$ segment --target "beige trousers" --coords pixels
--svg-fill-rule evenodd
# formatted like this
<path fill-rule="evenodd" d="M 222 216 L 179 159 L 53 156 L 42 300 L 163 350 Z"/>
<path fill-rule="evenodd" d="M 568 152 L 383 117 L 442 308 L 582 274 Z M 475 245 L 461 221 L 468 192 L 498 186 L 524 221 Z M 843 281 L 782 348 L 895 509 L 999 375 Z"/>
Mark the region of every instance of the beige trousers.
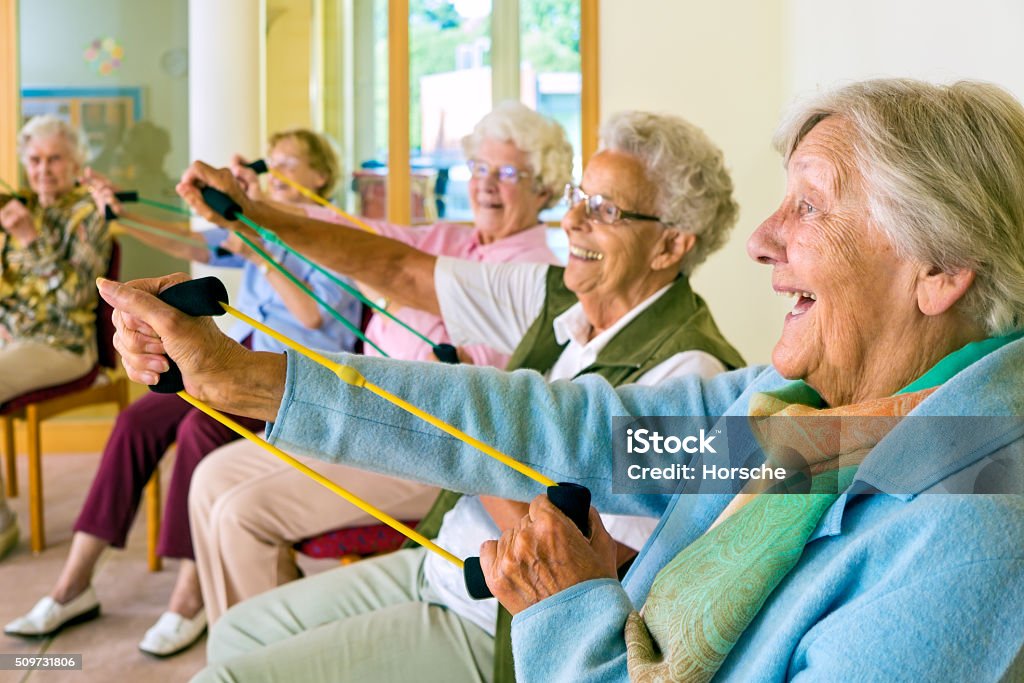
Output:
<path fill-rule="evenodd" d="M 424 548 L 400 551 L 322 573 L 284 586 L 234 607 L 211 629 L 207 645 L 209 666 L 192 679 L 192 683 L 277 683 L 281 682 L 326 683 L 346 682 L 489 683 L 493 678 L 494 638 L 476 625 L 439 604 L 423 574 Z"/>
<path fill-rule="evenodd" d="M 96 362 L 96 353 L 94 348 L 81 355 L 62 349 L 56 348 L 42 342 L 23 340 L 0 344 L 0 403 L 33 390 L 61 384 L 77 379 L 90 371 Z"/>
<path fill-rule="evenodd" d="M 298 572 L 290 547 L 294 542 L 340 528 L 378 524 L 372 517 L 252 443 L 240 441 L 217 449 L 200 463 L 193 476 L 189 496 L 189 510 L 195 556 L 208 619 L 212 624 L 232 605 L 298 578 Z M 429 509 L 439 490 L 433 487 L 308 458 L 298 459 L 335 483 L 400 520 L 419 520 Z"/>

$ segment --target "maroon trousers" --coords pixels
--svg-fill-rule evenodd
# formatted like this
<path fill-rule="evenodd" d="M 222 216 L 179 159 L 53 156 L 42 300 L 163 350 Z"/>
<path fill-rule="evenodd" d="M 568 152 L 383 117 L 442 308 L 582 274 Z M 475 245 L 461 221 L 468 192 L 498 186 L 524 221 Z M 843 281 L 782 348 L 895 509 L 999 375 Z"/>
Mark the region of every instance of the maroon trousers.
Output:
<path fill-rule="evenodd" d="M 176 443 L 176 455 L 169 487 L 157 553 L 164 557 L 193 559 L 187 500 L 192 475 L 200 460 L 218 447 L 240 438 L 237 434 L 188 404 L 177 395 L 149 393 L 120 413 L 104 451 L 100 465 L 74 529 L 97 537 L 118 548 L 123 548 L 146 484 L 168 448 Z M 244 417 L 230 416 L 248 429 L 258 432 L 264 428 L 265 422 Z"/>

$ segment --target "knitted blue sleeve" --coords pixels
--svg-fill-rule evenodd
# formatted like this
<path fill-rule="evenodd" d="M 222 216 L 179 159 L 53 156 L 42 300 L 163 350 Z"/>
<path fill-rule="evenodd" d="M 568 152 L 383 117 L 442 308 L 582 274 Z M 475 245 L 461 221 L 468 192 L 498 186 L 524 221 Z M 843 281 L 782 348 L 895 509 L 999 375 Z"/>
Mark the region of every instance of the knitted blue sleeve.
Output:
<path fill-rule="evenodd" d="M 548 384 L 537 371 L 502 372 L 491 368 L 399 361 L 342 354 L 331 357 L 356 369 L 369 381 L 406 400 L 557 481 L 571 481 L 591 488 L 594 505 L 604 512 L 659 517 L 670 496 L 612 495 L 611 425 L 613 416 L 667 415 L 720 416 L 765 369 L 747 368 L 703 381 L 696 377 L 684 377 L 653 387 L 631 385 L 616 389 L 596 375 Z M 469 493 L 481 493 L 528 501 L 544 491 L 536 482 L 490 458 L 362 388 L 347 386 L 330 371 L 289 351 L 285 396 L 267 437 L 284 448 L 394 476 L 404 477 Z"/>

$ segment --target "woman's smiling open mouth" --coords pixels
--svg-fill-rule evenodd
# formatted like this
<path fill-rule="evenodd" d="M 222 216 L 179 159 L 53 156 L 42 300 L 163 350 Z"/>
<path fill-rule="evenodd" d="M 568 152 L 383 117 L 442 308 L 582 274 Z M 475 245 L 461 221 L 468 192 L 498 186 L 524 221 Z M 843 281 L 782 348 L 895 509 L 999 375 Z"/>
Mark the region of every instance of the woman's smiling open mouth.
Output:
<path fill-rule="evenodd" d="M 817 295 L 812 292 L 801 290 L 795 290 L 776 288 L 775 290 L 777 295 L 785 297 L 791 297 L 795 298 L 794 306 L 788 315 L 795 318 L 804 314 L 813 307 L 817 300 Z"/>

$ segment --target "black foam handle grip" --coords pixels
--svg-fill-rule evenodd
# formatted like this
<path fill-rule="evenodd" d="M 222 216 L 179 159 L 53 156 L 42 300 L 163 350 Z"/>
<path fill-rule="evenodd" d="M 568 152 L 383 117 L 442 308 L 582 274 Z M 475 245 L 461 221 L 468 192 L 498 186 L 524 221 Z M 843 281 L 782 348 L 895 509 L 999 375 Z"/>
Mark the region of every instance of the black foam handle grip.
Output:
<path fill-rule="evenodd" d="M 547 495 L 552 504 L 570 519 L 586 538 L 590 536 L 589 515 L 591 504 L 591 494 L 589 489 L 579 484 L 561 482 L 556 485 L 547 487 Z"/>
<path fill-rule="evenodd" d="M 263 159 L 259 159 L 249 163 L 245 166 L 254 171 L 257 175 L 261 175 L 268 172 L 269 168 L 267 162 Z"/>
<path fill-rule="evenodd" d="M 238 216 L 242 213 L 241 207 L 228 196 L 222 192 L 211 187 L 205 187 L 200 191 L 204 201 L 213 210 L 228 220 L 237 220 Z"/>
<path fill-rule="evenodd" d="M 228 295 L 225 287 L 221 281 L 214 277 L 206 277 L 179 283 L 159 293 L 157 298 L 191 316 L 212 316 L 221 315 L 225 312 L 220 303 L 229 303 Z M 183 376 L 176 364 L 168 358 L 169 370 L 161 374 L 156 385 L 149 387 L 152 392 L 170 394 L 184 390 Z"/>
<path fill-rule="evenodd" d="M 184 382 L 180 370 L 174 361 L 168 359 L 169 369 L 160 375 L 156 384 L 149 387 L 150 391 L 160 394 L 176 394 L 184 389 Z"/>
<path fill-rule="evenodd" d="M 450 344 L 443 343 L 441 344 L 434 345 L 432 350 L 434 354 L 438 359 L 442 363 L 455 365 L 460 363 L 457 353 L 456 347 Z"/>
<path fill-rule="evenodd" d="M 589 520 L 589 514 L 591 499 L 591 492 L 585 487 L 577 484 L 561 482 L 554 486 L 548 486 L 547 495 L 550 501 L 577 526 L 583 535 L 589 537 L 590 533 Z M 478 600 L 493 597 L 484 577 L 479 557 L 467 557 L 464 562 L 464 579 L 467 591 L 471 597 Z"/>
<path fill-rule="evenodd" d="M 215 256 L 219 258 L 225 258 L 234 255 L 231 251 L 221 246 L 219 246 L 214 249 Z"/>
<path fill-rule="evenodd" d="M 229 302 L 228 293 L 223 283 L 216 277 L 209 276 L 202 278 L 186 281 L 170 287 L 159 293 L 158 298 L 162 301 L 188 315 L 194 317 L 223 315 L 225 311 L 220 304 Z"/>
<path fill-rule="evenodd" d="M 468 594 L 475 600 L 480 600 L 494 597 L 485 580 L 479 556 L 471 556 L 464 559 L 464 579 Z"/>

